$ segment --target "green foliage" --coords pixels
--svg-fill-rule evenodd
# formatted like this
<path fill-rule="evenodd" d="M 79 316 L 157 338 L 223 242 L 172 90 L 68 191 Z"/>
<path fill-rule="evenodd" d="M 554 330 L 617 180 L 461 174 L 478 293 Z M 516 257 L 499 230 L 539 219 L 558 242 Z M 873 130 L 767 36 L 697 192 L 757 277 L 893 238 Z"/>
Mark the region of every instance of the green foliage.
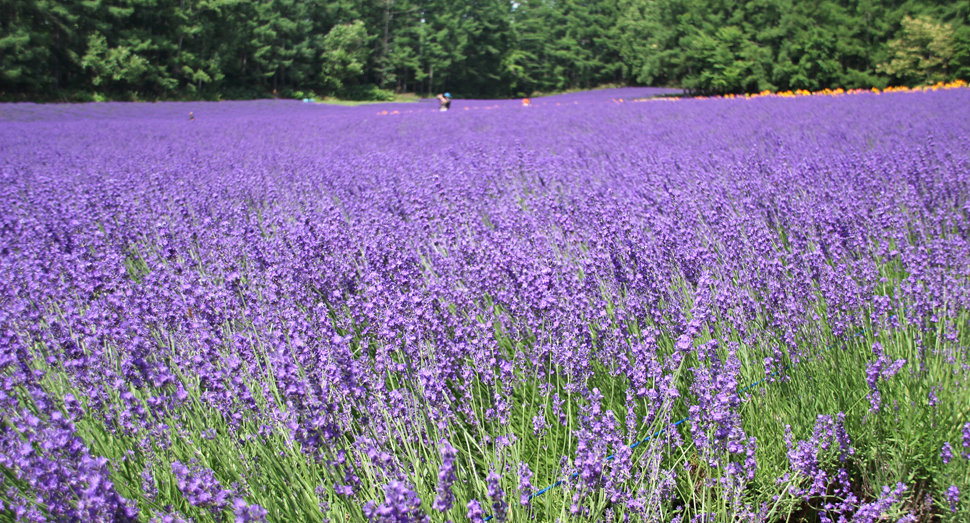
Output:
<path fill-rule="evenodd" d="M 936 80 L 966 79 L 970 68 L 970 33 L 966 32 L 970 2 L 965 1 L 940 5 L 934 2 L 907 2 L 900 4 L 881 0 L 831 1 L 756 0 L 748 2 L 732 0 L 619 0 L 620 54 L 632 80 L 651 85 L 679 85 L 701 93 L 750 92 L 766 89 L 805 89 L 885 87 L 889 83 L 899 84 L 909 81 L 876 67 L 893 52 L 890 42 L 908 13 L 930 13 L 953 26 L 953 51 L 949 69 L 932 78 Z"/>
<path fill-rule="evenodd" d="M 684 57 L 690 72 L 683 80 L 684 87 L 691 90 L 709 93 L 755 92 L 775 88 L 767 80 L 766 70 L 770 67 L 770 52 L 748 38 L 742 29 L 735 26 L 725 26 L 720 28 L 712 35 L 699 30 L 681 40 L 685 49 Z"/>
<path fill-rule="evenodd" d="M 120 46 L 109 49 L 104 36 L 96 32 L 89 37 L 87 52 L 81 60 L 81 66 L 92 71 L 91 83 L 97 87 L 110 81 L 125 81 L 131 84 L 136 83 L 147 69 L 148 63 L 145 58 L 132 51 L 132 47 Z"/>
<path fill-rule="evenodd" d="M 340 91 L 341 97 L 353 101 L 394 101 L 394 93 L 390 91 L 380 88 L 373 84 L 364 84 L 366 85 L 354 86 Z"/>
<path fill-rule="evenodd" d="M 336 90 L 342 88 L 345 81 L 359 76 L 364 73 L 364 68 L 369 52 L 366 46 L 372 38 L 367 35 L 366 28 L 362 22 L 358 20 L 350 24 L 340 24 L 333 27 L 323 39 L 323 66 L 320 75 L 324 84 Z"/>
<path fill-rule="evenodd" d="M 58 88 L 73 81 L 70 64 L 78 62 L 77 45 L 80 41 L 76 30 L 77 14 L 62 3 L 52 0 L 12 1 L 2 0 L 0 4 L 0 94 L 7 92 L 35 92 L 52 87 Z"/>
<path fill-rule="evenodd" d="M 736 93 L 775 89 L 861 88 L 970 78 L 970 0 L 947 2 L 940 0 L 749 0 L 458 0 L 257 0 L 0 0 L 0 100 L 92 99 L 182 99 L 247 98 L 303 91 L 333 96 L 369 83 L 387 91 L 431 95 L 449 90 L 459 96 L 499 97 L 623 84 L 678 86 L 700 93 Z"/>
<path fill-rule="evenodd" d="M 614 4 L 603 2 L 592 3 L 569 0 L 561 2 L 550 2 L 546 0 L 526 0 L 513 12 L 518 49 L 509 56 L 506 66 L 514 75 L 514 87 L 524 92 L 563 90 L 592 87 L 604 83 L 624 80 L 624 68 L 619 53 L 619 33 L 616 28 L 617 10 Z"/>
<path fill-rule="evenodd" d="M 889 42 L 887 46 L 890 54 L 890 61 L 877 67 L 877 70 L 905 79 L 917 79 L 929 84 L 946 80 L 950 62 L 955 54 L 954 35 L 952 27 L 948 24 L 939 24 L 924 16 L 915 19 L 908 16 L 902 20 L 902 27 L 899 32 L 899 37 Z"/>
<path fill-rule="evenodd" d="M 828 88 L 840 88 L 844 69 L 838 58 L 837 39 L 827 28 L 813 27 L 807 29 L 799 38 L 794 40 L 779 53 L 779 59 L 775 68 L 774 79 L 786 79 L 789 88 L 816 91 Z"/>

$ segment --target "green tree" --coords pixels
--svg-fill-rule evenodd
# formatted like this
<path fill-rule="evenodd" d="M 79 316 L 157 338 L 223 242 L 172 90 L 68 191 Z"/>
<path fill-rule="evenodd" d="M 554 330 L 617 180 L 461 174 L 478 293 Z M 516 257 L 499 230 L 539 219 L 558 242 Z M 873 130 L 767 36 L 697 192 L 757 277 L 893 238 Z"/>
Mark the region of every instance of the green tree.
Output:
<path fill-rule="evenodd" d="M 159 96 L 177 87 L 178 83 L 173 76 L 174 72 L 169 61 L 173 48 L 170 30 L 176 27 L 174 22 L 175 6 L 174 1 L 138 0 L 89 0 L 79 3 L 78 29 L 85 35 L 85 45 L 81 52 L 81 64 L 87 77 L 88 87 L 91 91 L 114 97 Z"/>
<path fill-rule="evenodd" d="M 914 18 L 906 16 L 902 21 L 898 37 L 887 44 L 890 54 L 890 60 L 877 66 L 877 70 L 906 80 L 922 81 L 928 84 L 947 80 L 950 62 L 956 51 L 953 28 L 948 24 L 940 24 L 925 16 Z"/>
<path fill-rule="evenodd" d="M 124 81 L 133 86 L 137 84 L 141 77 L 149 67 L 148 60 L 144 57 L 133 51 L 131 47 L 123 45 L 109 48 L 103 35 L 95 31 L 88 39 L 87 51 L 81 62 L 83 67 L 90 70 L 92 75 L 92 84 L 96 86 L 106 85 L 110 82 Z"/>
<path fill-rule="evenodd" d="M 347 80 L 362 75 L 370 50 L 368 46 L 372 37 L 368 36 L 366 28 L 360 20 L 347 24 L 339 24 L 334 26 L 323 39 L 323 63 L 320 74 L 321 82 L 333 91 L 341 89 Z"/>
<path fill-rule="evenodd" d="M 456 11 L 460 21 L 457 31 L 461 54 L 453 56 L 451 65 L 446 71 L 446 75 L 443 80 L 453 79 L 452 90 L 464 93 L 475 93 L 487 96 L 507 96 L 509 92 L 508 85 L 502 73 L 502 64 L 511 44 L 510 25 L 511 2 L 507 0 L 468 0 Z"/>
<path fill-rule="evenodd" d="M 682 80 L 683 86 L 695 92 L 723 94 L 725 93 L 752 92 L 774 89 L 774 85 L 769 82 L 766 67 L 770 61 L 770 52 L 753 41 L 737 26 L 725 26 L 718 29 L 712 34 L 700 30 L 681 40 L 685 51 L 685 61 L 690 71 Z"/>
<path fill-rule="evenodd" d="M 781 89 L 849 88 L 921 83 L 954 78 L 970 79 L 970 0 L 87 0 L 85 0 L 0 0 L 0 95 L 3 99 L 106 98 L 194 98 L 291 96 L 301 91 L 387 96 L 376 87 L 430 94 L 447 90 L 463 96 L 501 96 L 588 87 L 609 83 L 680 86 L 699 92 L 721 93 Z"/>
<path fill-rule="evenodd" d="M 580 87 L 591 87 L 601 83 L 622 81 L 627 73 L 621 58 L 620 32 L 616 24 L 618 13 L 616 4 L 611 2 L 588 2 L 576 0 L 526 0 L 515 10 L 514 15 L 516 38 L 519 48 L 514 56 L 521 76 L 532 80 L 534 90 L 570 89 Z"/>
<path fill-rule="evenodd" d="M 840 61 L 835 37 L 826 28 L 812 27 L 799 34 L 780 50 L 774 69 L 773 78 L 787 89 L 801 89 L 813 91 L 840 86 L 843 73 L 843 69 Z"/>
<path fill-rule="evenodd" d="M 80 58 L 77 52 L 80 38 L 76 26 L 78 15 L 74 6 L 53 0 L 0 0 L 0 91 L 21 94 L 37 94 L 75 87 L 79 82 L 77 77 L 80 71 Z"/>

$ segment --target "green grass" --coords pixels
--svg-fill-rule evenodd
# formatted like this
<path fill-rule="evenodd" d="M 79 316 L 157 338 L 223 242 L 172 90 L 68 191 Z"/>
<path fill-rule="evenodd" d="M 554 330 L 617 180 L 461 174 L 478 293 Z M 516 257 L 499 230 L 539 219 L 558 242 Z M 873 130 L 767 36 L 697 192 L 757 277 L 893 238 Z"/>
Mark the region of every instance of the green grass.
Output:
<path fill-rule="evenodd" d="M 315 103 L 319 103 L 344 106 L 355 106 L 394 103 L 412 103 L 421 101 L 422 98 L 410 93 L 406 94 L 395 94 L 393 100 L 387 101 L 360 101 L 346 100 L 330 97 L 326 97 L 322 99 L 318 99 Z"/>

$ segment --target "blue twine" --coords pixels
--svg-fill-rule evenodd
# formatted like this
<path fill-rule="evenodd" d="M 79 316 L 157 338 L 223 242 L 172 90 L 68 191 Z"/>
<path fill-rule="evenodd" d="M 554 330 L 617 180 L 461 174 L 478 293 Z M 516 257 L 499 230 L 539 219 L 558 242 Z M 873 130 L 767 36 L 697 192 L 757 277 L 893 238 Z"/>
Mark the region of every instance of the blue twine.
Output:
<path fill-rule="evenodd" d="M 739 390 L 738 395 L 742 394 L 750 389 L 762 384 L 771 378 L 775 377 L 778 372 L 789 370 L 793 366 L 785 366 L 779 371 L 771 372 L 769 375 Z M 534 498 L 539 496 L 552 489 L 561 486 L 565 480 L 558 480 L 557 482 L 529 496 L 528 499 L 530 501 Z M 659 435 L 667 429 L 663 428 L 639 441 L 630 445 L 630 449 L 633 449 L 640 445 Z M 672 425 L 675 428 L 691 418 L 688 416 L 676 422 Z M 494 516 L 490 515 L 484 518 L 485 522 L 492 520 Z M 579 473 L 578 472 L 571 474 L 569 479 L 575 479 Z M 605 459 L 608 461 L 612 460 L 616 454 L 611 454 Z M 822 349 L 823 352 L 835 347 L 835 345 Z M 856 333 L 856 337 L 861 337 L 865 332 Z"/>

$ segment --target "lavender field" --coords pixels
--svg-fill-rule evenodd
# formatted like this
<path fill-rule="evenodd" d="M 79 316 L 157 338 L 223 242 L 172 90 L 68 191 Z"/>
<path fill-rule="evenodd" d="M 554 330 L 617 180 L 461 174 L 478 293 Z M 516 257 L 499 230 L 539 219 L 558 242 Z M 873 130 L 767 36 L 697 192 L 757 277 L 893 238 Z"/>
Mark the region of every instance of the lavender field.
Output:
<path fill-rule="evenodd" d="M 969 521 L 970 513 L 970 88 L 937 91 L 812 97 L 631 102 L 660 92 L 648 89 L 598 91 L 538 99 L 527 109 L 517 101 L 456 101 L 446 114 L 427 103 L 343 107 L 285 101 L 0 106 L 0 521 L 113 522 L 594 522 Z"/>

